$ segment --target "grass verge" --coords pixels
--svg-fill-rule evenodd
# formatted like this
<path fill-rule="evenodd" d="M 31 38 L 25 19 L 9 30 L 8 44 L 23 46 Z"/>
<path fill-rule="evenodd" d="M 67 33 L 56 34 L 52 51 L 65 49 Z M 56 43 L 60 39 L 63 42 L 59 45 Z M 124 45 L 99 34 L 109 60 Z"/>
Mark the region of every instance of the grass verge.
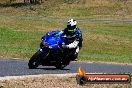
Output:
<path fill-rule="evenodd" d="M 132 27 L 131 23 L 127 23 L 121 22 L 117 23 L 118 22 L 79 22 L 78 25 L 83 33 L 83 39 L 84 39 L 83 43 L 83 47 L 80 52 L 78 60 L 100 61 L 116 62 L 127 63 L 131 63 L 132 61 L 132 45 L 131 47 L 132 43 Z M 21 19 L 14 17 L 7 17 L 3 16 L 1 17 L 0 26 L 0 53 L 1 57 L 23 58 L 29 58 L 33 55 L 32 54 L 36 52 L 37 48 L 39 48 L 40 39 L 46 32 L 54 30 L 61 30 L 65 27 L 66 23 L 65 21 L 61 20 L 51 20 L 47 19 L 43 20 Z"/>
<path fill-rule="evenodd" d="M 0 49 L 0 57 L 22 58 L 26 58 L 28 59 L 36 52 L 39 47 L 40 40 L 41 36 L 45 34 L 46 32 L 54 30 L 61 30 L 65 28 L 66 24 L 65 20 L 57 20 L 45 19 L 41 19 L 41 17 L 43 17 L 64 18 L 68 20 L 69 18 L 86 19 L 126 19 L 131 20 L 132 8 L 131 10 L 132 2 L 129 0 L 125 1 L 119 0 L 105 0 L 101 1 L 95 0 L 94 1 L 88 0 L 46 0 L 40 5 L 24 5 L 20 6 L 16 4 L 16 6 L 12 5 L 6 6 L 4 6 L 1 1 L 0 14 Z M 116 62 L 127 63 L 131 63 L 132 61 L 132 27 L 131 23 L 123 22 L 87 22 L 79 21 L 78 25 L 83 33 L 83 37 L 84 41 L 82 50 L 81 50 L 78 58 L 79 60 L 100 61 Z M 7 13 L 12 14 L 11 16 L 7 15 Z M 5 13 L 6 15 L 2 14 Z"/>

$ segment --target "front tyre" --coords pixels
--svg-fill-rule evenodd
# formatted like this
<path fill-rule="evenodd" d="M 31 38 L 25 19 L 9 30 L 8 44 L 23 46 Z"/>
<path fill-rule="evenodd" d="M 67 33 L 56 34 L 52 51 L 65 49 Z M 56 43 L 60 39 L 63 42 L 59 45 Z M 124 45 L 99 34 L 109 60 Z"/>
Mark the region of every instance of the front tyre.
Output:
<path fill-rule="evenodd" d="M 31 58 L 29 61 L 28 65 L 29 69 L 33 69 L 37 68 L 40 64 L 40 56 L 41 52 L 39 51 L 37 51 Z"/>

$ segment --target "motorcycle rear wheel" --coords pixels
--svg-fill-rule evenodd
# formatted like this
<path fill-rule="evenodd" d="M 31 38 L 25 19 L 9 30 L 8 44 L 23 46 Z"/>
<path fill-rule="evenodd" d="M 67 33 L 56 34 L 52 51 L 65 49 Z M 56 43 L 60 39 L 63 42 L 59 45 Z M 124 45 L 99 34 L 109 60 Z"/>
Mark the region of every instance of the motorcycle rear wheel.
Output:
<path fill-rule="evenodd" d="M 64 69 L 68 64 L 69 66 L 70 60 L 65 60 L 67 61 L 63 60 L 65 61 L 58 61 L 55 66 L 57 70 L 58 69 Z"/>
<path fill-rule="evenodd" d="M 61 70 L 65 68 L 67 65 L 55 65 L 56 69 L 61 69 Z"/>
<path fill-rule="evenodd" d="M 31 58 L 29 61 L 28 65 L 29 69 L 33 69 L 37 68 L 40 64 L 40 59 L 39 61 L 41 52 L 39 51 L 37 51 Z"/>

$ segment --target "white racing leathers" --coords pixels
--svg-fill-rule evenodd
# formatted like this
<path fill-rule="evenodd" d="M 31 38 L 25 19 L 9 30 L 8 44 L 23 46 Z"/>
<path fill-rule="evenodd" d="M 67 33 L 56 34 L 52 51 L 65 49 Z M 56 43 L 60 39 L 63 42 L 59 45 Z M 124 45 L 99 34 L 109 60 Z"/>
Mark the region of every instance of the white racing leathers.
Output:
<path fill-rule="evenodd" d="M 75 40 L 74 42 L 69 44 L 70 45 L 66 45 L 66 47 L 70 49 L 75 48 L 76 48 L 75 54 L 78 54 L 79 52 L 79 45 L 78 47 L 79 41 Z"/>

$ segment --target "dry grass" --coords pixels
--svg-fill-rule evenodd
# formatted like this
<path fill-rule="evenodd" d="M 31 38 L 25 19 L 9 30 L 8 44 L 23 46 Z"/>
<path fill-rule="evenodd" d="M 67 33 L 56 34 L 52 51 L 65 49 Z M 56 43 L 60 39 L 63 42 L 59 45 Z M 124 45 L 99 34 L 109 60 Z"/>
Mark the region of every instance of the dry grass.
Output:
<path fill-rule="evenodd" d="M 48 17 L 69 18 L 73 18 L 96 19 L 131 19 L 132 13 L 132 8 L 131 10 L 132 2 L 131 0 L 44 0 L 42 1 L 45 2 L 40 5 L 30 5 L 20 4 L 22 5 L 17 4 L 9 6 L 3 7 L 1 5 L 0 9 L 0 13 L 5 13 L 17 15 L 34 16 L 44 16 Z M 21 3 L 22 0 L 19 2 Z M 9 0 L 5 0 L 7 1 Z"/>

